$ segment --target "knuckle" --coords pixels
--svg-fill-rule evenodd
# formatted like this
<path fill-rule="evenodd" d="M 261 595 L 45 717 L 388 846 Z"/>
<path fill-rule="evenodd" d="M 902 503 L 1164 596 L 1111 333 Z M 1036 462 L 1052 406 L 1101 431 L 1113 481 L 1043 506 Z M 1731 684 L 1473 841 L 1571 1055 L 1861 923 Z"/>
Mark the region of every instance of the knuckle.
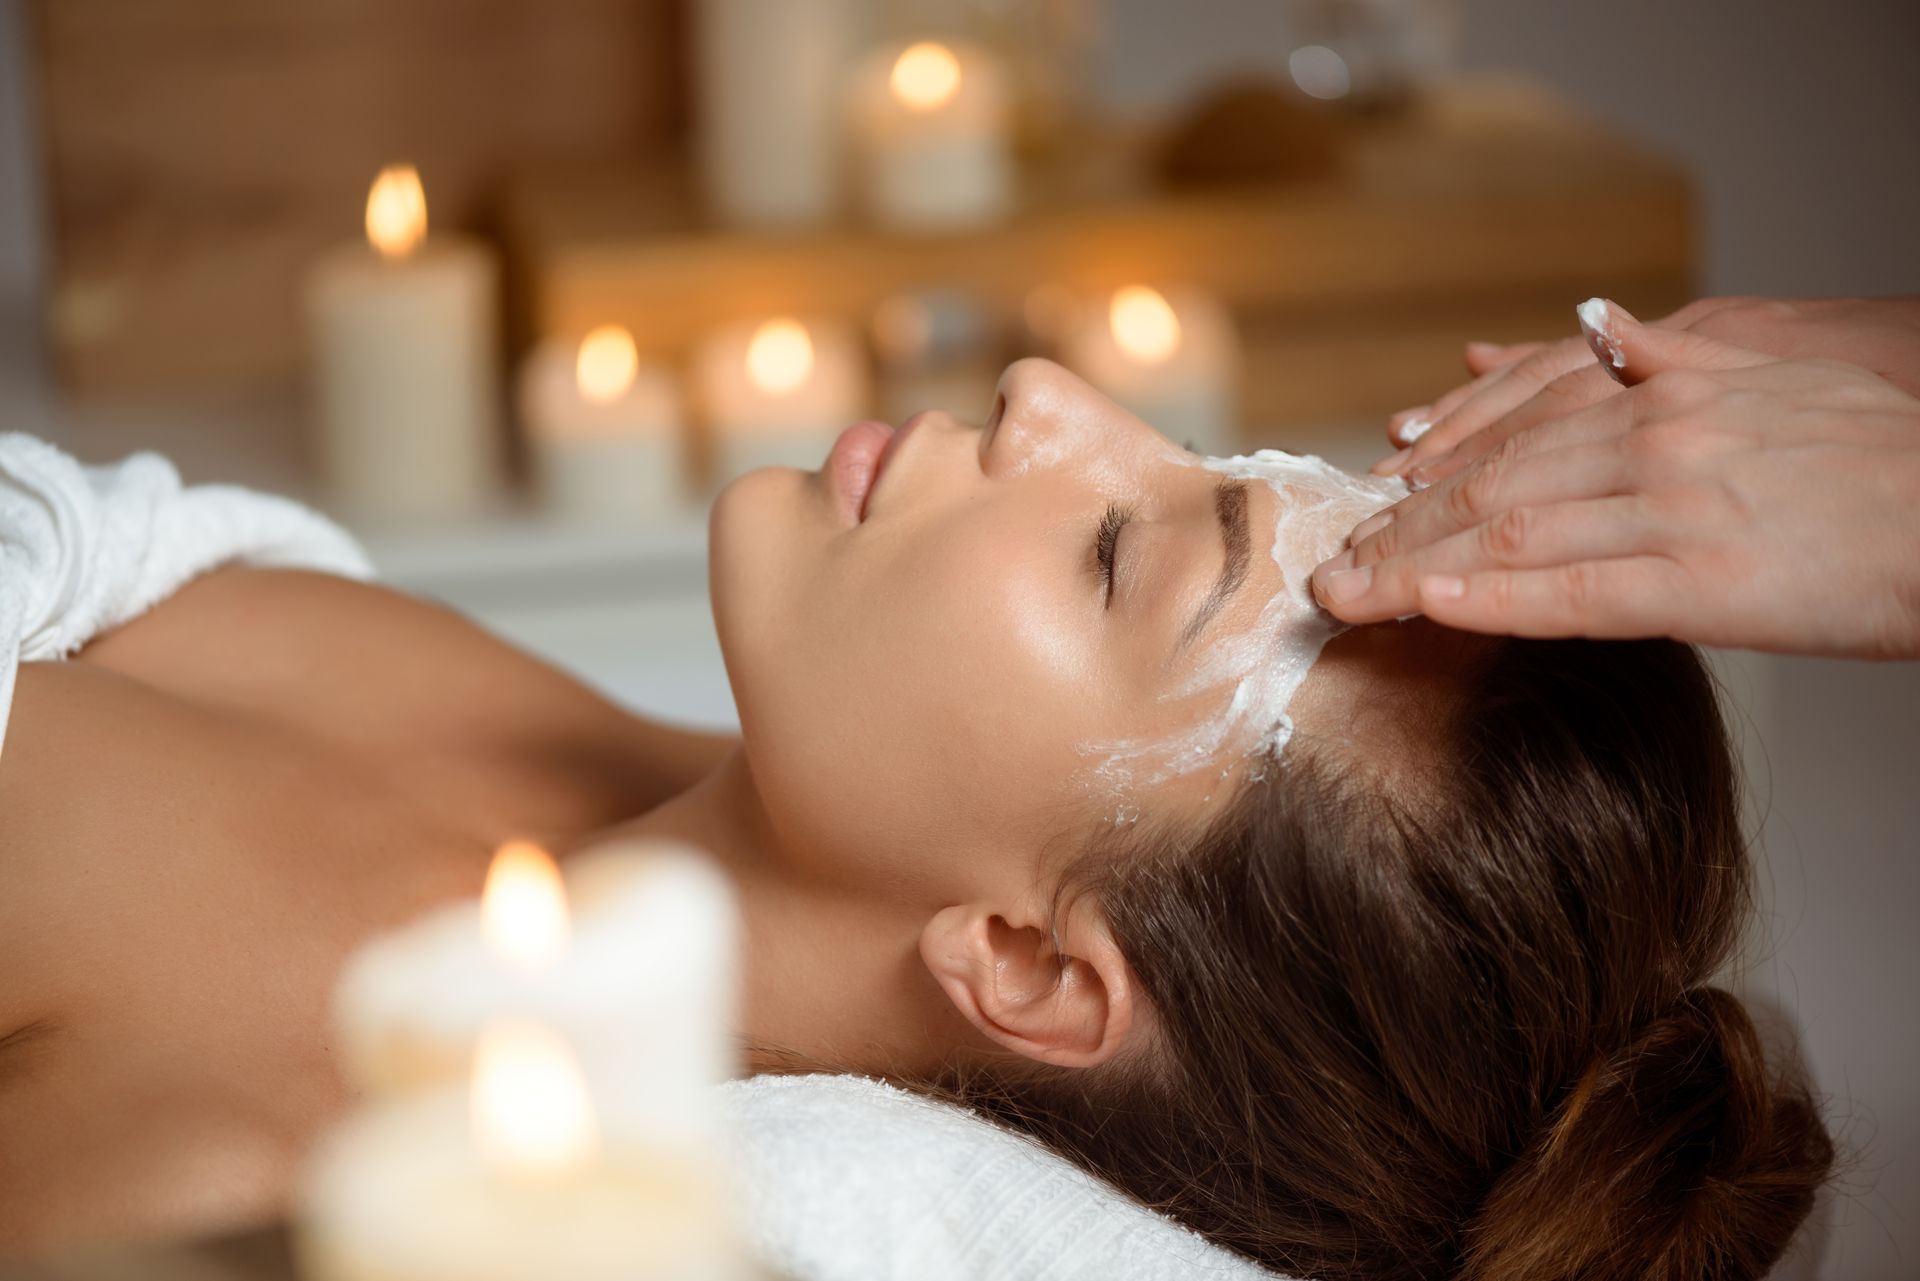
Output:
<path fill-rule="evenodd" d="M 1450 515 L 1463 525 L 1477 524 L 1490 508 L 1498 481 L 1495 469 L 1483 462 L 1460 478 L 1448 494 L 1446 504 Z"/>
<path fill-rule="evenodd" d="M 1594 562 L 1578 561 L 1562 567 L 1559 572 L 1559 594 L 1563 605 L 1575 615 L 1588 616 L 1597 603 L 1600 589 L 1598 569 Z"/>
<path fill-rule="evenodd" d="M 1515 507 L 1504 512 L 1481 526 L 1482 550 L 1498 563 L 1510 563 L 1518 560 L 1527 549 L 1535 533 L 1537 519 L 1531 508 Z"/>

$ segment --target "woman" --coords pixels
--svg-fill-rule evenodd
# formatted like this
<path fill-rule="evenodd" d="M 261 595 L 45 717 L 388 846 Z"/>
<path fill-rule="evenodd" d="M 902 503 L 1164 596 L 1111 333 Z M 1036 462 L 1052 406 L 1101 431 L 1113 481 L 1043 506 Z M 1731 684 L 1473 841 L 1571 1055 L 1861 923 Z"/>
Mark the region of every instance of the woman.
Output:
<path fill-rule="evenodd" d="M 65 663 L 22 666 L 0 778 L 7 894 L 0 911 L 0 1234 L 11 1240 L 269 1214 L 307 1142 L 344 1103 L 325 1040 L 328 987 L 343 956 L 367 934 L 477 886 L 488 852 L 511 835 L 577 848 L 612 830 L 680 836 L 712 850 L 738 881 L 750 937 L 744 1035 L 757 1064 L 880 1073 L 984 1107 L 1230 1247 L 1298 1275 L 1321 1277 L 1761 1276 L 1807 1210 L 1831 1153 L 1811 1103 L 1768 1071 L 1741 1006 L 1709 984 L 1747 907 L 1731 762 L 1703 668 L 1682 645 L 1494 642 L 1415 622 L 1327 635 L 1317 617 L 1272 618 L 1357 517 L 1346 503 L 1195 461 L 1055 366 L 1029 360 L 1009 368 L 984 428 L 926 415 L 902 431 L 850 428 L 821 472 L 757 471 L 725 491 L 712 516 L 713 607 L 743 726 L 737 745 L 649 726 L 433 607 L 323 575 L 230 569 L 208 575 Z M 1290 701 L 1263 683 L 1278 662 L 1306 677 Z"/>

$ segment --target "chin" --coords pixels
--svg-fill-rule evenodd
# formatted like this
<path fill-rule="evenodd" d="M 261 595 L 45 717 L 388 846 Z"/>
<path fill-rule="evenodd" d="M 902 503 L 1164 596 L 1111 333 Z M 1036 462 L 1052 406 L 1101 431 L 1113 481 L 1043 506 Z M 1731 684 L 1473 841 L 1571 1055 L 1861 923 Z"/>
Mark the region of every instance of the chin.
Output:
<path fill-rule="evenodd" d="M 765 679 L 778 667 L 778 650 L 797 618 L 793 597 L 811 577 L 811 564 L 826 533 L 809 473 L 790 468 L 763 468 L 746 473 L 725 486 L 715 499 L 709 515 L 709 598 L 719 643 L 744 734 L 755 699 L 756 678 Z"/>

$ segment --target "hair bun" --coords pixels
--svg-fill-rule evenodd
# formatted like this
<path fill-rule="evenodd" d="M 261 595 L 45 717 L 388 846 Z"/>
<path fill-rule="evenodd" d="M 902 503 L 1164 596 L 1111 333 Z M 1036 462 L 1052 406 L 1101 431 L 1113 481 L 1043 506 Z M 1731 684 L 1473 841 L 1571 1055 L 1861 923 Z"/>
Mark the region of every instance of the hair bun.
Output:
<path fill-rule="evenodd" d="M 1718 988 L 1702 987 L 1686 992 L 1665 1015 L 1637 1029 L 1625 1047 L 1594 1063 L 1563 1102 L 1538 1140 L 1500 1177 L 1468 1233 L 1464 1276 L 1480 1280 L 1628 1277 L 1660 1281 L 1737 1281 L 1765 1276 L 1810 1208 L 1832 1162 L 1832 1143 L 1804 1086 L 1770 1072 L 1754 1026 L 1738 999 Z"/>

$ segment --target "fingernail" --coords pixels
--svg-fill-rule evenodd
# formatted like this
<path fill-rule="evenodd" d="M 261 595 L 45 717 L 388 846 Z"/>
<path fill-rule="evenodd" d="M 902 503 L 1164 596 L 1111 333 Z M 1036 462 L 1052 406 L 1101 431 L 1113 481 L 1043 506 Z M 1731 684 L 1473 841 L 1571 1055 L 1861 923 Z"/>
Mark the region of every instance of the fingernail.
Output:
<path fill-rule="evenodd" d="M 1505 349 L 1505 345 L 1483 341 L 1471 341 L 1467 343 L 1466 350 L 1469 357 L 1475 360 L 1488 360 L 1498 357 Z"/>
<path fill-rule="evenodd" d="M 1350 544 L 1357 544 L 1391 524 L 1394 519 L 1394 511 L 1390 508 L 1373 515 L 1356 526 L 1350 534 Z"/>
<path fill-rule="evenodd" d="M 1429 575 L 1423 577 L 1420 582 L 1420 595 L 1430 599 L 1457 599 L 1465 595 L 1466 587 L 1465 579 L 1457 576 Z"/>
<path fill-rule="evenodd" d="M 1411 446 L 1429 431 L 1433 425 L 1432 419 L 1425 417 L 1414 417 L 1403 422 L 1396 431 L 1396 436 L 1402 445 Z"/>
<path fill-rule="evenodd" d="M 1394 475 L 1406 466 L 1411 456 L 1411 449 L 1403 448 L 1378 462 L 1372 468 L 1373 474 L 1384 475 Z"/>
<path fill-rule="evenodd" d="M 1356 560 L 1356 552 L 1350 547 L 1316 567 L 1312 575 L 1317 578 L 1323 578 L 1328 574 L 1346 569 L 1352 568 Z"/>
<path fill-rule="evenodd" d="M 1328 574 L 1324 581 L 1322 592 L 1324 599 L 1330 604 L 1342 604 L 1357 598 L 1368 590 L 1373 573 L 1372 565 L 1355 568 L 1343 569 Z"/>
<path fill-rule="evenodd" d="M 1599 297 L 1591 297 L 1577 306 L 1576 313 L 1587 343 L 1598 361 L 1617 379 L 1625 364 L 1624 353 L 1613 331 L 1612 307 L 1608 301 Z"/>
<path fill-rule="evenodd" d="M 1420 467 L 1409 472 L 1403 477 L 1410 490 L 1416 492 L 1429 487 L 1433 482 L 1433 478 L 1427 467 Z"/>

